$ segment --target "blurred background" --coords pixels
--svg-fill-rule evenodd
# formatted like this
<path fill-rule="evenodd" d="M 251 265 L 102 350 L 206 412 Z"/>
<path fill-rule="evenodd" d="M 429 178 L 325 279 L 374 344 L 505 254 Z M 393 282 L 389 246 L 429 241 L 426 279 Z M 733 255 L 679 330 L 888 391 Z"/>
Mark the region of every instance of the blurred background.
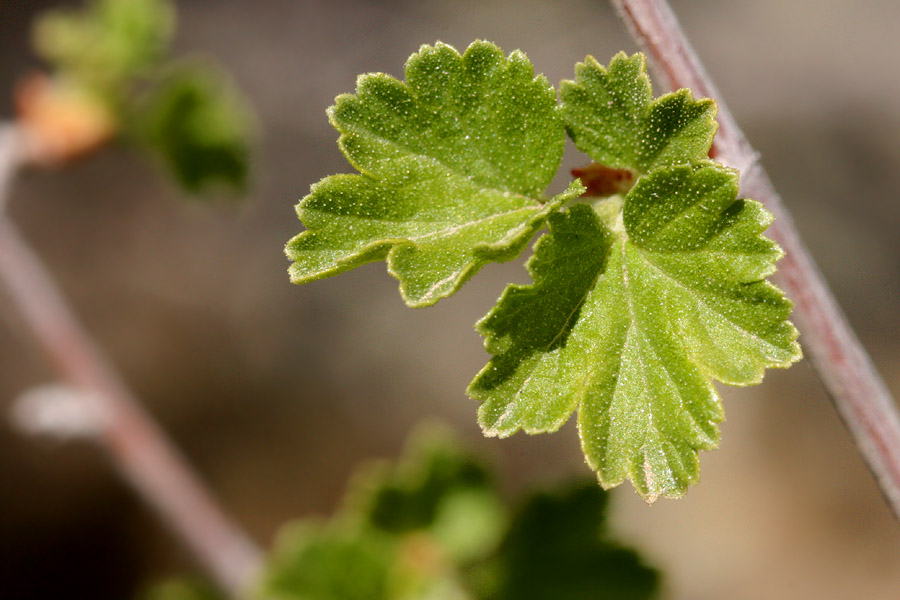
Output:
<path fill-rule="evenodd" d="M 403 61 L 422 44 L 442 40 L 462 50 L 476 37 L 491 40 L 508 52 L 520 47 L 552 83 L 572 76 L 574 63 L 591 53 L 604 63 L 619 49 L 635 50 L 606 2 L 491 1 L 225 0 L 179 3 L 177 51 L 212 55 L 224 65 L 257 111 L 260 133 L 251 192 L 245 203 L 191 204 L 145 160 L 115 146 L 61 171 L 25 171 L 10 199 L 12 216 L 49 265 L 76 309 L 142 399 L 240 523 L 265 546 L 286 519 L 332 512 L 355 465 L 364 458 L 396 456 L 409 430 L 426 417 L 448 422 L 494 463 L 507 494 L 587 474 L 571 422 L 558 435 L 484 441 L 475 423 L 476 406 L 463 392 L 487 357 L 471 325 L 491 307 L 507 281 L 527 281 L 521 261 L 488 267 L 456 296 L 424 311 L 405 308 L 382 262 L 300 288 L 289 285 L 282 245 L 301 228 L 292 207 L 312 183 L 329 174 L 348 171 L 323 112 L 337 94 L 354 90 L 356 74 L 376 70 L 402 77 Z M 900 394 L 900 73 L 900 2 L 761 0 L 754 2 L 683 2 L 671 2 L 734 113 L 758 151 L 839 300 L 895 395 Z M 628 484 L 612 492 L 613 528 L 665 572 L 667 599 L 845 598 L 894 599 L 900 589 L 900 531 L 807 361 L 750 389 L 722 388 L 726 411 L 720 451 L 702 454 L 702 480 L 683 500 L 644 505 Z M 194 571 L 192 560 L 114 473 L 105 457 L 93 445 L 24 438 L 7 423 L 8 405 L 22 390 L 54 379 L 0 295 L 0 545 L 0 598 L 126 598 L 151 578 Z M 0 120 L 11 116 L 15 81 L 38 64 L 29 48 L 29 24 L 36 12 L 73 2 L 2 0 L 0 15 Z M 570 147 L 567 167 L 588 162 Z"/>

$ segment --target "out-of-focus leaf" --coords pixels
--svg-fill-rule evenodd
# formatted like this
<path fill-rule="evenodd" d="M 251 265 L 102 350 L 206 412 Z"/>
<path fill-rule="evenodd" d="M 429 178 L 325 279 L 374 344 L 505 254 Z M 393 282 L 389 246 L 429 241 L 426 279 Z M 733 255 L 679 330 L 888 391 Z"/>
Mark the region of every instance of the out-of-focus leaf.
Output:
<path fill-rule="evenodd" d="M 360 477 L 348 505 L 373 527 L 397 535 L 425 532 L 452 560 L 465 561 L 481 557 L 496 546 L 505 525 L 505 515 L 488 471 L 480 460 L 460 448 L 443 428 L 426 427 L 420 429 L 413 438 L 403 460 L 393 467 L 386 464 L 374 465 Z"/>
<path fill-rule="evenodd" d="M 604 528 L 606 494 L 595 485 L 587 483 L 558 494 L 543 493 L 532 496 L 514 519 L 498 553 L 488 561 L 473 568 L 470 588 L 479 600 L 646 600 L 656 597 L 659 589 L 659 573 L 645 565 L 634 551 L 623 547 L 609 538 Z"/>
<path fill-rule="evenodd" d="M 432 426 L 418 430 L 400 463 L 370 465 L 354 479 L 344 507 L 329 523 L 307 520 L 288 526 L 279 537 L 258 596 L 265 600 L 469 600 L 612 598 L 643 600 L 656 588 L 657 573 L 639 563 L 635 554 L 611 542 L 602 527 L 606 495 L 594 485 L 581 486 L 558 496 L 538 493 L 511 524 L 481 460 L 463 451 L 446 431 Z"/>
<path fill-rule="evenodd" d="M 280 534 L 259 593 L 261 598 L 275 600 L 373 600 L 387 597 L 388 581 L 397 550 L 395 541 L 375 530 L 342 528 L 338 525 L 329 526 L 307 522 L 301 522 L 288 527 Z"/>
<path fill-rule="evenodd" d="M 174 66 L 148 94 L 135 112 L 138 139 L 155 154 L 184 188 L 191 192 L 201 192 L 217 186 L 223 186 L 241 190 L 247 185 L 250 167 L 249 160 L 252 132 L 252 119 L 241 98 L 226 76 L 211 65 L 197 62 L 183 62 Z"/>
<path fill-rule="evenodd" d="M 39 54 L 56 67 L 66 76 L 103 92 L 115 92 L 129 79 L 140 75 L 165 55 L 175 25 L 175 12 L 169 0 L 92 0 L 86 8 L 54 10 L 42 15 L 35 24 L 34 43 Z"/>
<path fill-rule="evenodd" d="M 280 536 L 263 585 L 263 597 L 267 599 L 296 600 L 464 600 L 468 598 L 459 579 L 458 565 L 485 557 L 495 548 L 505 528 L 505 515 L 486 469 L 475 457 L 461 450 L 445 429 L 431 426 L 420 429 L 413 437 L 403 459 L 395 465 L 381 462 L 368 465 L 354 478 L 343 509 L 326 525 L 304 520 L 290 527 Z"/>

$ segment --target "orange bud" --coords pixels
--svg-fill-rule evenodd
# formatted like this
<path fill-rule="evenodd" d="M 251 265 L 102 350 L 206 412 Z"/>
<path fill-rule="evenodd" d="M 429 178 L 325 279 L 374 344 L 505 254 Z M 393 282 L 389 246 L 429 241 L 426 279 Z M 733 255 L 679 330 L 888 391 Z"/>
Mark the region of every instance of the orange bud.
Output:
<path fill-rule="evenodd" d="M 27 156 L 30 162 L 46 166 L 57 165 L 68 162 L 91 152 L 107 141 L 114 135 L 116 127 L 115 121 L 109 110 L 100 100 L 81 90 L 57 80 L 53 80 L 41 73 L 34 73 L 23 79 L 16 88 L 16 104 L 19 125 L 25 139 Z"/>

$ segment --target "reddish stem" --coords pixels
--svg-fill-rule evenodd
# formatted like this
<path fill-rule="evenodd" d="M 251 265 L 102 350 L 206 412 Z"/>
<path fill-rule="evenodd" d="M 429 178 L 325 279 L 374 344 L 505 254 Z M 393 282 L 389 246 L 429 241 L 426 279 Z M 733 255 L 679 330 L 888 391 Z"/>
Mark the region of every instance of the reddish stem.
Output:
<path fill-rule="evenodd" d="M 900 419 L 895 401 L 851 328 L 799 235 L 788 212 L 763 168 L 759 165 L 756 154 L 723 101 L 665 0 L 612 0 L 635 40 L 661 72 L 670 89 L 691 88 L 697 96 L 705 96 L 717 99 L 719 128 L 713 151 L 718 160 L 742 170 L 741 193 L 764 203 L 777 218 L 769 231 L 786 253 L 778 269 L 783 286 L 795 304 L 794 317 L 802 334 L 802 342 L 863 457 L 873 473 L 896 517 L 900 518 Z"/>
<path fill-rule="evenodd" d="M 580 179 L 583 185 L 587 188 L 582 197 L 602 197 L 626 192 L 634 185 L 634 175 L 630 170 L 611 168 L 598 163 L 592 163 L 583 167 L 573 168 L 571 172 L 572 176 Z"/>
<path fill-rule="evenodd" d="M 33 338 L 62 379 L 85 394 L 79 395 L 90 405 L 85 407 L 97 420 L 99 427 L 98 441 L 107 451 L 121 473 L 193 552 L 222 587 L 236 597 L 242 594 L 258 572 L 261 554 L 249 540 L 228 518 L 168 439 L 144 410 L 98 347 L 82 327 L 44 266 L 2 211 L 2 201 L 15 168 L 22 160 L 14 129 L 0 127 L 0 279 Z"/>

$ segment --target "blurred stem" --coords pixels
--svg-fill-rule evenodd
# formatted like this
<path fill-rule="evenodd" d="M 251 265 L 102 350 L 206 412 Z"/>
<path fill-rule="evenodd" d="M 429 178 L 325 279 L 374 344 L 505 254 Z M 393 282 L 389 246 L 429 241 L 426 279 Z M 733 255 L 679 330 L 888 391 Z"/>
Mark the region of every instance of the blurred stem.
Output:
<path fill-rule="evenodd" d="M 178 537 L 188 546 L 221 587 L 236 598 L 246 591 L 260 570 L 260 552 L 245 534 L 232 523 L 169 440 L 143 408 L 95 343 L 82 327 L 41 261 L 22 238 L 3 210 L 13 174 L 23 162 L 22 137 L 13 125 L 0 125 L 0 278 L 28 331 L 62 380 L 84 393 L 85 409 L 98 419 L 97 441 L 107 451 L 122 475 L 157 512 Z"/>
<path fill-rule="evenodd" d="M 22 164 L 24 157 L 20 143 L 20 132 L 15 125 L 0 122 L 0 219 L 4 218 L 5 214 L 9 187 L 18 168 Z"/>
<path fill-rule="evenodd" d="M 795 304 L 794 317 L 802 334 L 802 342 L 837 409 L 896 516 L 900 519 L 900 422 L 897 405 L 850 326 L 794 226 L 790 215 L 758 160 L 758 156 L 728 110 L 669 6 L 665 0 L 611 0 L 634 38 L 660 72 L 671 89 L 690 88 L 696 95 L 714 98 L 718 104 L 719 130 L 711 154 L 724 163 L 741 169 L 741 194 L 762 202 L 777 217 L 768 231 L 786 252 L 778 271 L 781 283 Z"/>

